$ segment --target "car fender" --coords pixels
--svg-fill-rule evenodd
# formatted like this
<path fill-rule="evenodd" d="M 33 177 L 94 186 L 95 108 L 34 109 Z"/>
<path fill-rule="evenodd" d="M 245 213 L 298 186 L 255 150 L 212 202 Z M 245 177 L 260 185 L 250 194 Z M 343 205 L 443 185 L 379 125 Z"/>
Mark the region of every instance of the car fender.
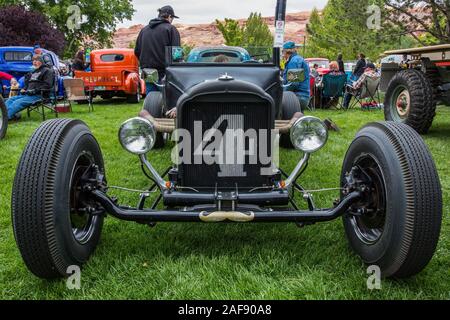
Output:
<path fill-rule="evenodd" d="M 140 78 L 138 74 L 134 72 L 130 72 L 130 73 L 125 72 L 124 75 L 124 91 L 129 94 L 132 94 L 137 92 L 138 86 L 140 82 Z"/>

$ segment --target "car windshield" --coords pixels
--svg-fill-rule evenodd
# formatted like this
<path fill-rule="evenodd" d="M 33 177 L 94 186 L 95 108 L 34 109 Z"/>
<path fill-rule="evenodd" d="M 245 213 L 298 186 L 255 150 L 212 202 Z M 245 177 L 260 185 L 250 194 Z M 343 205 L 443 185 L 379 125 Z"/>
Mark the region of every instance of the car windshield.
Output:
<path fill-rule="evenodd" d="M 166 54 L 169 60 L 169 64 L 183 64 L 187 63 L 194 64 L 224 64 L 222 63 L 237 64 L 243 63 L 252 64 L 273 64 L 273 49 L 268 47 L 259 47 L 245 48 L 239 47 L 220 46 L 216 47 L 199 47 L 195 48 L 181 47 L 166 47 Z"/>
<path fill-rule="evenodd" d="M 344 63 L 344 70 L 347 72 L 353 72 L 356 65 L 356 62 L 346 62 L 348 63 Z"/>
<path fill-rule="evenodd" d="M 8 51 L 4 53 L 4 60 L 8 62 L 31 62 L 32 60 L 32 52 L 26 51 Z"/>
<path fill-rule="evenodd" d="M 313 69 L 314 65 L 318 65 L 318 68 L 328 69 L 329 67 L 330 62 L 327 60 L 308 60 L 308 62 L 311 69 L 312 67 Z"/>
<path fill-rule="evenodd" d="M 104 62 L 116 62 L 123 61 L 124 59 L 124 55 L 122 54 L 118 54 L 112 53 L 114 54 L 105 54 L 101 55 L 100 59 Z"/>

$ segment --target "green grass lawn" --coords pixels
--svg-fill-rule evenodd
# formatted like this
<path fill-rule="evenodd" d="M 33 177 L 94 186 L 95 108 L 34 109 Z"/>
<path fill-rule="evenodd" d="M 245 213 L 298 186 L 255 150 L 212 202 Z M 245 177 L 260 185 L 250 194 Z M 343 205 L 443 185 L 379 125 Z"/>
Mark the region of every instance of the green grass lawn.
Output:
<path fill-rule="evenodd" d="M 17 163 L 28 138 L 41 122 L 38 114 L 11 124 L 5 140 L 0 142 L 0 299 L 222 299 L 450 299 L 450 190 L 449 156 L 450 152 L 450 108 L 440 108 L 431 132 L 425 139 L 436 161 L 444 192 L 444 220 L 438 249 L 429 266 L 420 275 L 405 281 L 384 280 L 380 291 L 368 291 L 366 269 L 357 256 L 352 253 L 347 243 L 341 220 L 300 229 L 293 224 L 158 224 L 154 229 L 134 223 L 119 221 L 110 217 L 106 219 L 99 247 L 83 270 L 81 290 L 67 290 L 64 280 L 48 282 L 35 277 L 25 268 L 15 243 L 11 225 L 10 210 L 11 189 Z M 109 184 L 141 189 L 149 184 L 140 172 L 138 159 L 122 150 L 117 139 L 117 131 L 121 122 L 138 113 L 139 106 L 115 102 L 111 104 L 100 103 L 95 105 L 95 112 L 88 114 L 86 106 L 74 106 L 74 112 L 68 116 L 84 120 L 93 131 L 103 150 Z M 331 117 L 342 129 L 341 133 L 331 133 L 328 145 L 320 152 L 313 155 L 308 170 L 302 179 L 302 184 L 309 189 L 337 187 L 343 157 L 357 130 L 365 123 L 384 119 L 382 112 L 364 112 L 356 110 L 350 112 L 318 111 L 314 114 L 322 118 Z M 171 147 L 167 147 L 163 151 L 153 152 L 150 157 L 159 170 L 164 170 L 169 164 Z M 281 164 L 287 170 L 292 170 L 300 155 L 293 151 L 282 151 Z M 317 206 L 329 207 L 337 196 L 336 191 L 316 195 Z M 114 192 L 124 204 L 135 205 L 138 197 L 122 192 Z"/>

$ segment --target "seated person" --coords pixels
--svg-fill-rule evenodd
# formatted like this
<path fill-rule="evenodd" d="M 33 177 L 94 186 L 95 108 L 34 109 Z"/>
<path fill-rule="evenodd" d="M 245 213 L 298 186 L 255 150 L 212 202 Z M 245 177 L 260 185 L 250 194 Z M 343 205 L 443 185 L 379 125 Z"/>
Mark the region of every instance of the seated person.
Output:
<path fill-rule="evenodd" d="M 330 70 L 329 75 L 338 76 L 345 74 L 339 70 L 339 65 L 337 61 L 332 61 L 329 66 Z M 323 76 L 317 84 L 318 87 L 322 87 L 323 85 Z"/>
<path fill-rule="evenodd" d="M 9 98 L 11 98 L 18 95 L 20 90 L 20 86 L 16 78 L 12 78 L 10 82 L 10 87 L 8 87 L 9 91 Z"/>
<path fill-rule="evenodd" d="M 311 70 L 311 75 L 315 78 L 319 78 L 320 76 L 319 72 L 316 70 L 319 68 L 318 64 L 314 64 L 312 69 Z"/>
<path fill-rule="evenodd" d="M 346 110 L 349 106 L 352 98 L 356 93 L 363 85 L 366 79 L 369 77 L 373 79 L 377 79 L 381 77 L 380 76 L 379 74 L 376 70 L 376 66 L 372 63 L 368 63 L 365 68 L 364 72 L 358 80 L 353 82 L 352 84 L 348 85 L 348 90 L 345 95 L 344 99 L 344 103 L 343 105 Z"/>
<path fill-rule="evenodd" d="M 2 87 L 1 82 L 4 81 L 11 81 L 13 77 L 10 74 L 3 72 L 0 71 L 0 94 L 3 98 L 4 97 L 8 88 L 8 87 L 4 85 Z"/>
<path fill-rule="evenodd" d="M 20 95 L 7 99 L 5 103 L 8 111 L 8 119 L 11 120 L 15 118 L 16 114 L 30 106 L 34 103 L 42 99 L 42 91 L 46 91 L 50 90 L 53 84 L 53 73 L 51 69 L 45 66 L 43 57 L 40 55 L 34 55 L 32 59 L 34 70 L 25 76 L 25 87 L 21 91 L 21 95 Z"/>
<path fill-rule="evenodd" d="M 215 63 L 227 63 L 229 62 L 229 58 L 226 55 L 222 54 L 217 56 L 216 56 L 213 61 Z"/>
<path fill-rule="evenodd" d="M 283 78 L 284 90 L 291 91 L 295 93 L 299 99 L 301 106 L 302 110 L 306 109 L 309 103 L 310 97 L 310 69 L 308 64 L 297 52 L 295 42 L 291 41 L 287 41 L 283 46 L 283 57 L 287 62 L 283 74 Z M 290 69 L 303 69 L 304 71 L 305 78 L 303 82 L 295 83 L 289 83 L 288 78 L 287 80 L 288 72 Z"/>

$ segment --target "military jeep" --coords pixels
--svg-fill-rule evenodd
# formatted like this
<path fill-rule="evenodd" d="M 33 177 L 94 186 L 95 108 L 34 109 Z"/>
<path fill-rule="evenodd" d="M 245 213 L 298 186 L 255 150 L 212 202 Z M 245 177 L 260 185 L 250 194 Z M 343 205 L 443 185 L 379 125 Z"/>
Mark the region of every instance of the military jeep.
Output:
<path fill-rule="evenodd" d="M 382 72 L 380 89 L 386 93 L 384 107 L 386 120 L 401 123 L 406 123 L 418 132 L 422 134 L 426 134 L 432 126 L 433 120 L 436 114 L 436 108 L 437 104 L 441 104 L 450 106 L 450 44 L 410 49 L 388 51 L 384 53 L 385 55 L 402 56 L 401 63 L 383 63 L 381 67 Z"/>
<path fill-rule="evenodd" d="M 413 276 L 425 268 L 434 254 L 439 237 L 442 215 L 442 194 L 439 180 L 431 154 L 420 136 L 406 124 L 387 122 L 371 123 L 361 129 L 351 144 L 344 159 L 338 188 L 339 198 L 327 208 L 317 208 L 310 193 L 303 185 L 302 175 L 313 157 L 327 142 L 328 134 L 327 127 L 319 118 L 302 115 L 298 98 L 291 92 L 284 92 L 280 74 L 280 48 L 274 47 L 272 60 L 268 63 L 188 63 L 172 61 L 160 86 L 161 92 L 152 93 L 147 103 L 151 112 L 146 116 L 128 119 L 118 130 L 119 140 L 124 149 L 139 158 L 144 175 L 148 178 L 148 189 L 122 189 L 140 194 L 140 201 L 133 207 L 125 206 L 108 192 L 115 187 L 108 185 L 105 165 L 99 144 L 87 126 L 81 120 L 57 119 L 44 122 L 30 138 L 18 165 L 12 192 L 12 221 L 16 241 L 26 266 L 38 277 L 49 279 L 67 276 L 67 267 L 85 264 L 98 244 L 104 219 L 108 216 L 151 226 L 161 222 L 240 223 L 293 223 L 300 227 L 342 218 L 346 235 L 351 246 L 366 264 L 379 266 L 383 276 L 401 278 Z M 280 167 L 278 147 L 280 135 L 290 140 L 292 146 L 298 150 L 298 162 L 289 174 Z M 169 133 L 175 142 L 171 160 L 167 159 L 168 170 L 161 174 L 152 165 L 156 144 L 163 148 Z M 286 1 L 278 0 L 276 20 L 285 21 Z M 176 119 L 165 119 L 163 111 L 174 107 L 178 110 Z M 302 79 L 301 70 L 293 71 L 292 79 Z M 305 210 L 300 209 L 299 201 L 304 201 Z M 124 170 L 130 170 L 128 163 L 123 163 Z M 157 197 L 150 197 L 156 191 Z"/>

